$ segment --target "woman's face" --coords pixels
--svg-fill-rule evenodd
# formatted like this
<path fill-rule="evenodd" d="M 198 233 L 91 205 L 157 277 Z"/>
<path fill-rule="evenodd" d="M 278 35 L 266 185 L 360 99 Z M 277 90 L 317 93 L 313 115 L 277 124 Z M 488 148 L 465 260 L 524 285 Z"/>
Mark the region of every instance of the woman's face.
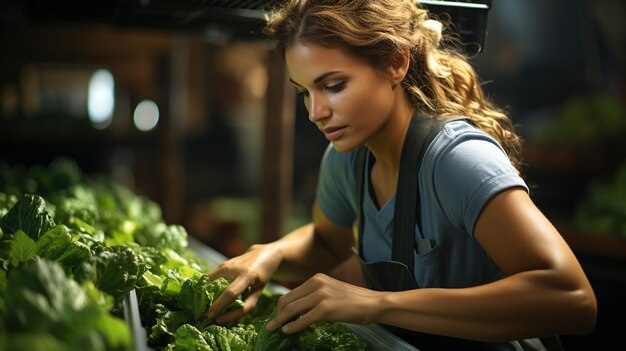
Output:
<path fill-rule="evenodd" d="M 348 54 L 340 49 L 326 47 L 314 44 L 297 44 L 286 49 L 286 64 L 293 84 L 303 97 L 310 119 L 333 145 L 335 149 L 341 152 L 347 152 L 365 143 L 380 131 L 393 113 L 395 106 L 395 99 L 391 81 L 379 70 L 365 60 Z"/>

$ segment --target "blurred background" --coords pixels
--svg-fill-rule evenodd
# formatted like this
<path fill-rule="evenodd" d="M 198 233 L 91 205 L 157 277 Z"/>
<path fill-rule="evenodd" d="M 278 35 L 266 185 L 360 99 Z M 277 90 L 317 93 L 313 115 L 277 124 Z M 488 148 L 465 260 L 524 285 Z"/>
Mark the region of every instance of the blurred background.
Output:
<path fill-rule="evenodd" d="M 46 166 L 59 157 L 72 158 L 85 173 L 105 174 L 159 203 L 168 222 L 184 225 L 192 236 L 228 256 L 240 254 L 249 244 L 273 240 L 288 230 L 308 221 L 316 184 L 319 162 L 327 142 L 308 120 L 302 104 L 287 83 L 282 60 L 260 33 L 264 12 L 273 1 L 180 1 L 166 0 L 70 1 L 4 0 L 0 6 L 0 173 L 18 167 Z M 471 59 L 483 81 L 488 96 L 509 113 L 524 141 L 524 175 L 531 188 L 531 197 L 559 229 L 581 261 L 596 290 L 600 306 L 598 329 L 588 337 L 563 337 L 566 350 L 608 350 L 610 345 L 619 345 L 619 336 L 626 326 L 626 176 L 626 26 L 623 20 L 626 4 L 620 0 L 494 0 L 474 3 L 489 4 L 482 52 Z"/>

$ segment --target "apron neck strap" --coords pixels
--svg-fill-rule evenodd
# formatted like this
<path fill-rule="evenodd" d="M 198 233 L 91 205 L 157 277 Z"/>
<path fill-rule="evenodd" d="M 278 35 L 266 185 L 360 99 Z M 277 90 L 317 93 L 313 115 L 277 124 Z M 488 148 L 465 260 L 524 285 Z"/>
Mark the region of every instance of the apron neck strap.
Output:
<path fill-rule="evenodd" d="M 413 275 L 414 252 L 415 242 L 415 224 L 422 232 L 421 223 L 421 215 L 420 196 L 418 180 L 418 175 L 424 153 L 434 138 L 448 121 L 463 119 L 468 120 L 467 117 L 444 119 L 424 117 L 416 113 L 412 118 L 402 148 L 394 209 L 392 252 L 392 260 L 405 264 Z M 364 146 L 357 150 L 355 169 L 355 176 L 357 188 L 356 198 L 357 202 L 357 213 L 359 253 L 363 254 L 363 200 L 365 172 L 370 170 L 365 168 L 368 151 Z"/>

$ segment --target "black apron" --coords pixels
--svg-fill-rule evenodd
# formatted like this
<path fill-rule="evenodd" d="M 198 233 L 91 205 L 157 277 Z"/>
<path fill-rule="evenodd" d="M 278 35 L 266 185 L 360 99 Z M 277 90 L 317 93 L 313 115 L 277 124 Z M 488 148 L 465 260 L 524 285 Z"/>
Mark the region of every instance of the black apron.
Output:
<path fill-rule="evenodd" d="M 415 114 L 411 120 L 401 153 L 400 168 L 395 201 L 391 261 L 366 262 L 363 258 L 362 238 L 363 232 L 363 224 L 362 207 L 364 187 L 365 172 L 370 172 L 371 168 L 365 169 L 367 149 L 362 146 L 357 152 L 357 161 L 355 166 L 357 189 L 357 215 L 358 249 L 357 256 L 361 266 L 365 283 L 368 288 L 380 291 L 397 291 L 410 290 L 419 288 L 413 273 L 415 238 L 415 223 L 421 229 L 418 175 L 421 160 L 427 147 L 447 122 L 466 118 L 456 118 L 444 120 L 432 118 L 425 118 Z M 493 343 L 482 342 L 423 333 L 387 325 L 382 326 L 421 351 L 440 350 L 460 350 L 465 351 L 482 350 L 506 350 L 523 351 L 548 350 L 538 339 Z M 548 338 L 556 345 L 549 350 L 562 350 L 557 338 Z M 370 167 L 374 162 L 369 162 Z"/>

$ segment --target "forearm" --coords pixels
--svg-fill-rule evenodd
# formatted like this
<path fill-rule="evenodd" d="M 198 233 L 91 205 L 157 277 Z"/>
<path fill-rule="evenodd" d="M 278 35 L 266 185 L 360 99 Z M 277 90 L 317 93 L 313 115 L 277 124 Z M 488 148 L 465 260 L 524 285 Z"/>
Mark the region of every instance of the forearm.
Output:
<path fill-rule="evenodd" d="M 595 301 L 592 291 L 574 286 L 553 284 L 555 280 L 550 271 L 537 270 L 520 273 L 496 282 L 477 287 L 458 289 L 424 289 L 382 294 L 374 322 L 393 325 L 422 332 L 477 340 L 498 341 L 557 334 L 587 334 L 595 323 Z"/>
<path fill-rule="evenodd" d="M 273 276 L 277 279 L 291 281 L 301 281 L 308 278 L 318 272 L 326 272 L 340 263 L 320 237 L 315 234 L 314 228 L 313 224 L 307 224 L 292 231 L 273 243 L 263 245 L 267 250 L 271 250 L 272 254 L 278 255 L 280 262 L 279 268 Z"/>

